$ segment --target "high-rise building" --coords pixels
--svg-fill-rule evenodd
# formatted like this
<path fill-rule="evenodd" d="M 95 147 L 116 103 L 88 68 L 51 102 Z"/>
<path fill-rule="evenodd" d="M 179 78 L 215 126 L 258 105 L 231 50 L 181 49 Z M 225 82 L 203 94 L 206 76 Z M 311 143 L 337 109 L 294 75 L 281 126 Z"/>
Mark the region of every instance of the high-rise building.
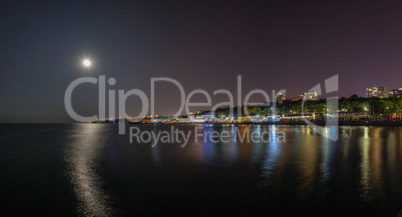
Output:
<path fill-rule="evenodd" d="M 317 92 L 315 91 L 308 91 L 310 92 L 305 92 L 303 96 L 304 100 L 317 100 L 318 98 Z"/>
<path fill-rule="evenodd" d="M 373 87 L 371 88 L 366 88 L 366 97 L 369 98 L 375 97 L 380 98 L 388 98 L 388 92 L 386 87 Z"/>
<path fill-rule="evenodd" d="M 401 88 L 395 89 L 389 91 L 389 97 L 396 97 L 400 98 L 402 94 L 402 86 Z"/>

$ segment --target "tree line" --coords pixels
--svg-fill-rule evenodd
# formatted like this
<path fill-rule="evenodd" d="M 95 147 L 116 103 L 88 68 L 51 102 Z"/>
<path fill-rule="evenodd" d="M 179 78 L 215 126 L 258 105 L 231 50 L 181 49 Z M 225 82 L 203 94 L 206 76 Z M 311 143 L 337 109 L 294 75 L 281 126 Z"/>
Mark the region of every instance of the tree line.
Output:
<path fill-rule="evenodd" d="M 389 98 L 363 98 L 353 94 L 351 97 L 347 98 L 343 97 L 338 100 L 338 112 L 353 113 L 366 113 L 370 115 L 380 115 L 378 114 L 388 115 L 396 113 L 398 115 L 402 114 L 402 98 L 393 97 Z M 278 102 L 274 105 L 268 106 L 255 106 L 224 108 L 220 108 L 215 111 L 215 116 L 219 118 L 224 117 L 229 117 L 231 108 L 234 116 L 238 115 L 238 110 L 241 109 L 241 115 L 250 114 L 257 114 L 264 116 L 272 115 L 274 112 L 279 115 L 286 114 L 298 114 L 302 113 L 302 101 L 285 100 L 282 102 Z M 327 110 L 327 99 L 320 99 L 318 100 L 309 100 L 304 102 L 303 111 L 306 113 L 325 113 Z"/>

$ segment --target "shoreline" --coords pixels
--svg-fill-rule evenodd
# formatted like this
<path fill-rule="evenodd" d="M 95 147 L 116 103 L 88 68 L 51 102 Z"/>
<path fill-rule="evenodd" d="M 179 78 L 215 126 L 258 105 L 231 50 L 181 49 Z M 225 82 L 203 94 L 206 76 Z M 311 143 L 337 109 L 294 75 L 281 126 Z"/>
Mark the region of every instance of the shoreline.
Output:
<path fill-rule="evenodd" d="M 286 125 L 290 126 L 301 125 L 308 125 L 304 122 L 270 122 L 258 123 L 248 122 L 245 122 L 241 123 L 171 123 L 167 124 L 161 123 L 128 123 L 126 124 L 133 125 L 205 125 L 203 124 L 212 125 Z M 386 121 L 346 121 L 348 122 L 343 121 L 342 122 L 338 122 L 338 126 L 385 126 L 383 127 L 390 126 L 402 126 L 402 121 L 396 121 L 392 122 Z M 320 126 L 325 126 L 325 122 L 311 122 L 314 124 Z"/>

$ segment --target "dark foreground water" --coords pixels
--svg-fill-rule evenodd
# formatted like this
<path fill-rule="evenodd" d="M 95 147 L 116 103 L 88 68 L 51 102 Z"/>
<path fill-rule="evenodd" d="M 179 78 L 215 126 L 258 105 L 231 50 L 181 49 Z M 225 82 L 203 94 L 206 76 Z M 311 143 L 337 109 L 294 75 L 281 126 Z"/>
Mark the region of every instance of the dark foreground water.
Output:
<path fill-rule="evenodd" d="M 152 148 L 153 140 L 146 144 L 130 143 L 129 135 L 119 136 L 117 125 L 109 124 L 2 124 L 0 128 L 0 191 L 1 206 L 0 215 L 11 214 L 17 215 L 30 214 L 61 216 L 137 216 L 162 215 L 167 216 L 301 216 L 307 214 L 317 214 L 323 216 L 396 216 L 402 206 L 402 127 L 340 127 L 338 131 L 329 128 L 328 133 L 339 133 L 339 141 L 332 141 L 305 126 L 242 126 L 226 125 L 204 126 L 198 129 L 198 133 L 225 132 L 231 137 L 230 141 L 214 142 L 210 139 L 196 138 L 194 125 L 175 125 L 176 129 L 192 133 L 188 144 L 183 149 L 178 141 L 172 144 L 160 143 Z M 236 132 L 271 132 L 271 141 L 242 141 L 233 139 Z M 170 130 L 170 126 L 141 125 L 139 129 L 157 133 Z M 283 140 L 276 138 L 284 135 Z"/>

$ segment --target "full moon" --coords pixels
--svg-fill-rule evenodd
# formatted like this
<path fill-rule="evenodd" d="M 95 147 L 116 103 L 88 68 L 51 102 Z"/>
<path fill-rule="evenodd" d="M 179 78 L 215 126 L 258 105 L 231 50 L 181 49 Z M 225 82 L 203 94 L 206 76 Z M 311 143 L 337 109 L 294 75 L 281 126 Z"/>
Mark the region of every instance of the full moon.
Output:
<path fill-rule="evenodd" d="M 86 58 L 83 62 L 83 65 L 88 68 L 89 67 L 91 66 L 91 61 L 87 59 Z"/>

